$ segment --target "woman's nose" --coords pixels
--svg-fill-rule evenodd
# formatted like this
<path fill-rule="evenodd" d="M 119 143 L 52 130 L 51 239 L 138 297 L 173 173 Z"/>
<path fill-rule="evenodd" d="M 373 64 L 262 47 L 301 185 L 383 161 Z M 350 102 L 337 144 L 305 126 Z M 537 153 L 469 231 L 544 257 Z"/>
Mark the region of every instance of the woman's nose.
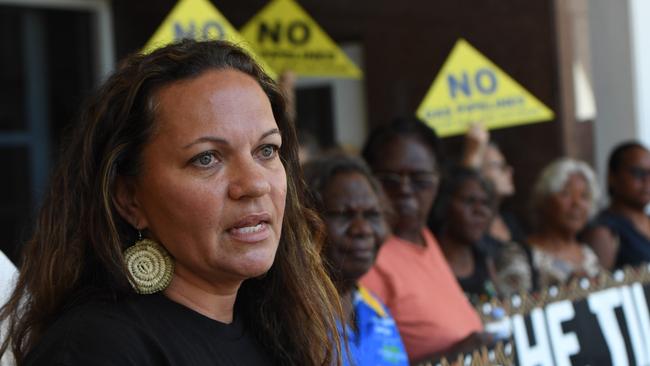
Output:
<path fill-rule="evenodd" d="M 591 205 L 591 201 L 590 198 L 579 195 L 575 195 L 571 197 L 571 206 L 574 207 L 579 207 L 585 209 L 589 209 Z"/>
<path fill-rule="evenodd" d="M 481 202 L 481 203 L 476 204 L 475 208 L 475 212 L 479 215 L 483 217 L 487 217 L 491 216 L 492 212 L 492 211 L 488 203 Z"/>
<path fill-rule="evenodd" d="M 399 174 L 399 179 L 396 183 L 396 189 L 399 194 L 404 195 L 412 195 L 414 192 L 414 190 L 411 178 L 408 175 L 402 174 L 400 176 Z"/>
<path fill-rule="evenodd" d="M 251 157 L 246 159 L 239 159 L 227 168 L 230 168 L 228 194 L 230 198 L 237 200 L 245 198 L 252 198 L 262 196 L 270 192 L 271 188 L 270 182 L 264 173 L 264 167 Z"/>
<path fill-rule="evenodd" d="M 350 223 L 349 230 L 350 235 L 357 236 L 368 236 L 373 235 L 372 227 L 368 221 L 364 218 L 362 214 L 356 214 L 352 219 Z"/>

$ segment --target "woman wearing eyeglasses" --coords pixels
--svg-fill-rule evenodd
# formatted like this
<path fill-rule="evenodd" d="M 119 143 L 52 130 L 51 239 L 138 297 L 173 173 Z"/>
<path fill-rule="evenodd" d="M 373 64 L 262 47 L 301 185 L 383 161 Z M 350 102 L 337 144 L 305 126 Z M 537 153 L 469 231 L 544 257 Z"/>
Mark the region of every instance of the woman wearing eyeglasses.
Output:
<path fill-rule="evenodd" d="M 584 239 L 591 244 L 599 258 L 603 267 L 610 269 L 630 265 L 636 265 L 646 262 L 650 262 L 650 219 L 644 209 L 650 202 L 650 151 L 638 142 L 630 141 L 618 145 L 611 153 L 608 164 L 608 175 L 607 180 L 610 203 L 608 207 L 599 214 L 585 234 Z"/>
<path fill-rule="evenodd" d="M 442 355 L 469 351 L 492 341 L 491 337 L 483 332 L 479 317 L 465 297 L 431 232 L 426 227 L 427 219 L 437 192 L 439 177 L 437 138 L 433 131 L 416 119 L 398 119 L 373 131 L 364 147 L 363 155 L 382 184 L 395 212 L 390 221 L 394 236 L 388 239 L 380 250 L 375 264 L 360 282 L 375 293 L 387 306 L 395 318 L 407 352 L 411 361 L 436 358 Z"/>

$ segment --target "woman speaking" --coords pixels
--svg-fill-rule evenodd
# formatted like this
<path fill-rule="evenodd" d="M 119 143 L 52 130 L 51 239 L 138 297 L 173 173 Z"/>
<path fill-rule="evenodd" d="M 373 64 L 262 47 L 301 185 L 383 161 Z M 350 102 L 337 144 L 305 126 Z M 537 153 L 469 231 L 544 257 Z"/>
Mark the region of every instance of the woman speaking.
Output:
<path fill-rule="evenodd" d="M 320 261 L 318 245 L 312 239 L 318 225 L 314 214 L 302 205 L 296 136 L 285 110 L 284 100 L 275 83 L 240 49 L 222 41 L 198 42 L 186 40 L 147 54 L 130 56 L 88 102 L 62 156 L 36 224 L 34 235 L 25 246 L 18 285 L 1 317 L 8 320 L 10 345 L 19 364 L 32 365 L 329 365 L 339 363 L 341 351 L 336 332 L 340 309 L 337 294 Z"/>

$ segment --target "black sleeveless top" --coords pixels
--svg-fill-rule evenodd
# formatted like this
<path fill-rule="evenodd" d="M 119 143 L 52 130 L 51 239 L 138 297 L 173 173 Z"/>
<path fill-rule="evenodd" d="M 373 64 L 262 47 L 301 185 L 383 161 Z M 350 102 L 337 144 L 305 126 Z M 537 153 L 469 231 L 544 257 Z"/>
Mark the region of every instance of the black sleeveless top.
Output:
<path fill-rule="evenodd" d="M 492 297 L 496 295 L 494 284 L 493 284 L 488 270 L 487 263 L 488 258 L 486 254 L 482 252 L 473 246 L 472 253 L 474 257 L 474 271 L 470 276 L 464 277 L 456 277 L 461 287 L 472 303 Z"/>

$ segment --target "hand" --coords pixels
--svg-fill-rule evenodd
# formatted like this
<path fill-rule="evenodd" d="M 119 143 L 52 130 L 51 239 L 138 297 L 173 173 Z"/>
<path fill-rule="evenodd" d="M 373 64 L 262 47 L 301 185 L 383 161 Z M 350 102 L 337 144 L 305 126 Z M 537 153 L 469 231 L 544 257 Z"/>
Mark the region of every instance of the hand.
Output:
<path fill-rule="evenodd" d="M 466 134 L 466 139 L 474 141 L 478 144 L 482 146 L 486 145 L 489 141 L 489 132 L 481 123 L 477 122 L 472 122 Z"/>
<path fill-rule="evenodd" d="M 489 142 L 489 133 L 487 129 L 485 129 L 483 125 L 479 123 L 472 123 L 469 128 L 465 136 L 464 153 L 463 151 L 462 165 L 468 167 L 477 169 L 481 166 L 484 156 L 485 151 Z"/>
<path fill-rule="evenodd" d="M 496 342 L 495 336 L 491 333 L 482 331 L 484 332 L 476 332 L 472 333 L 468 336 L 456 344 L 451 348 L 449 352 L 454 353 L 470 353 L 475 350 L 477 350 L 484 346 L 490 348 L 495 346 Z"/>

